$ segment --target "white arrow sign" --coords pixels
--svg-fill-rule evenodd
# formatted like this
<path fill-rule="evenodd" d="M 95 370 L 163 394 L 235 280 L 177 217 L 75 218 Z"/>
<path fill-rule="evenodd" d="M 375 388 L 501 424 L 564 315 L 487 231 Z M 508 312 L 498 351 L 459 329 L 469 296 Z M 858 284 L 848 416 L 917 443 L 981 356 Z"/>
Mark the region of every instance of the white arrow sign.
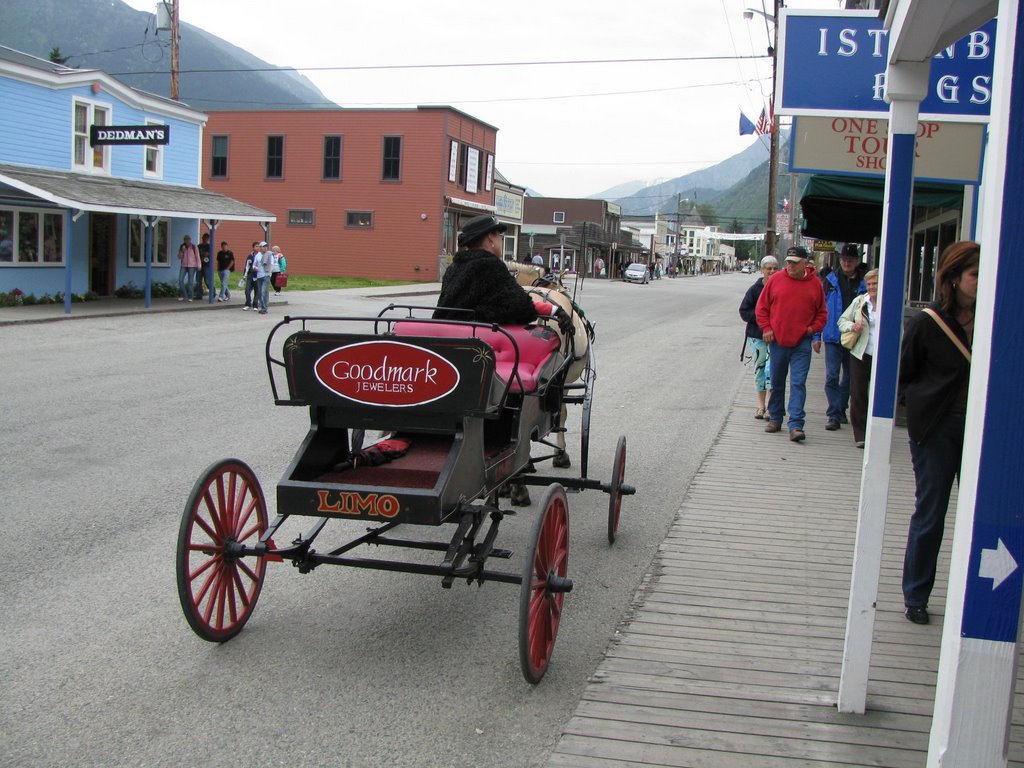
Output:
<path fill-rule="evenodd" d="M 982 549 L 979 577 L 993 579 L 993 591 L 1018 568 L 1018 564 L 1008 550 L 1002 540 L 998 539 L 996 549 Z"/>

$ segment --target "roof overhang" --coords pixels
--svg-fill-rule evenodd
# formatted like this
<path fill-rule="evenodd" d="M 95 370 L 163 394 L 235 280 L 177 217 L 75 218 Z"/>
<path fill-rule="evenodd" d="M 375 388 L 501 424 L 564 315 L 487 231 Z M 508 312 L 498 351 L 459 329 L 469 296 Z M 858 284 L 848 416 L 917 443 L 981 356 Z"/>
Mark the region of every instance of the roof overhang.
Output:
<path fill-rule="evenodd" d="M 73 210 L 158 217 L 267 222 L 276 222 L 276 216 L 272 213 L 202 188 L 74 173 L 63 171 L 0 164 L 0 183 L 44 201 Z"/>
<path fill-rule="evenodd" d="M 889 64 L 901 61 L 925 61 L 996 16 L 998 0 L 931 0 L 912 2 L 901 0 L 886 0 L 880 12 L 885 28 L 889 30 Z"/>

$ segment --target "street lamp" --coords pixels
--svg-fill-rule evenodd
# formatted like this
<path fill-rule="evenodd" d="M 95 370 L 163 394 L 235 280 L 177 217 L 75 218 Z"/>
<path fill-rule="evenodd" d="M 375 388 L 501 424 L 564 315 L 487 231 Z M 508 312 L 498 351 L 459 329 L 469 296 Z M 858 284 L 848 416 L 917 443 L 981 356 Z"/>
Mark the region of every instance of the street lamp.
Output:
<path fill-rule="evenodd" d="M 774 104 L 774 98 L 776 86 L 777 69 L 778 17 L 783 0 L 773 0 L 774 8 L 774 14 L 769 14 L 756 9 L 745 9 L 743 13 L 744 18 L 748 20 L 752 19 L 754 14 L 758 14 L 772 23 L 773 29 L 772 34 L 773 40 L 768 52 L 772 59 L 772 88 L 770 101 L 771 109 L 771 121 L 768 193 L 765 250 L 766 255 L 773 255 L 775 250 L 775 221 L 777 202 L 776 190 L 778 175 L 777 167 L 778 147 L 778 119 L 775 113 Z"/>

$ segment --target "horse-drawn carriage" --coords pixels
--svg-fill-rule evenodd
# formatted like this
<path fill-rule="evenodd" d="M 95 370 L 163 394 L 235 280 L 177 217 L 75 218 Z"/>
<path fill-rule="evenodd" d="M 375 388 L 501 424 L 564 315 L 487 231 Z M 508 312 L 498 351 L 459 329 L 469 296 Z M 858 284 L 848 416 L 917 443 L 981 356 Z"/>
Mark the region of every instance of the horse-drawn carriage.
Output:
<path fill-rule="evenodd" d="M 263 585 L 267 562 L 288 560 L 304 574 L 323 564 L 435 575 L 446 588 L 462 578 L 471 584 L 492 581 L 519 584 L 519 655 L 524 678 L 538 683 L 547 669 L 559 625 L 564 597 L 573 588 L 567 567 L 569 532 L 567 490 L 600 490 L 608 494 L 608 541 L 615 539 L 623 496 L 635 491 L 625 483 L 625 436 L 619 438 L 609 483 L 588 478 L 590 416 L 596 372 L 592 345 L 593 329 L 572 303 L 576 333 L 563 336 L 543 321 L 520 328 L 475 322 L 430 319 L 426 307 L 391 305 L 375 317 L 287 317 L 269 332 L 265 356 L 275 404 L 308 407 L 311 426 L 276 488 L 276 517 L 271 521 L 261 485 L 250 467 L 239 459 L 225 459 L 210 466 L 197 480 L 185 506 L 177 547 L 177 582 L 182 609 L 193 630 L 204 639 L 222 643 L 239 632 L 251 615 Z M 513 553 L 496 545 L 499 524 L 512 510 L 502 509 L 501 492 L 514 483 L 545 487 L 530 534 L 528 555 L 519 574 L 490 569 L 490 559 L 510 559 Z M 565 404 L 582 406 L 579 476 L 543 476 L 537 469 L 557 454 L 560 444 L 551 441 L 565 432 Z M 359 535 L 322 551 L 313 546 L 329 522 L 362 520 Z M 362 545 L 436 552 L 440 562 L 356 556 Z M 307 532 L 285 545 L 273 540 L 291 515 L 317 518 Z M 454 526 L 454 533 L 445 541 L 398 536 L 399 526 Z M 538 300 L 568 302 L 534 287 Z M 366 445 L 364 435 L 377 432 L 383 438 Z"/>

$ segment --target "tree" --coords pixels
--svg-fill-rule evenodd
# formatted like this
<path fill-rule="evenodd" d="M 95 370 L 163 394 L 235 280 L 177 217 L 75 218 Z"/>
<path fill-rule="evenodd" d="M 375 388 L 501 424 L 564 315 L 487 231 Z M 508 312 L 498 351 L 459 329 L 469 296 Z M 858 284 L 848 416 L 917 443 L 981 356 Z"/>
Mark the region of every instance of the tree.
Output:
<path fill-rule="evenodd" d="M 49 53 L 49 60 L 53 63 L 61 65 L 65 65 L 69 57 L 62 55 L 59 46 L 54 46 Z"/>
<path fill-rule="evenodd" d="M 743 240 L 735 242 L 736 261 L 746 261 L 756 258 L 756 242 Z M 737 234 L 745 233 L 744 225 L 735 218 L 729 226 L 730 232 Z"/>

